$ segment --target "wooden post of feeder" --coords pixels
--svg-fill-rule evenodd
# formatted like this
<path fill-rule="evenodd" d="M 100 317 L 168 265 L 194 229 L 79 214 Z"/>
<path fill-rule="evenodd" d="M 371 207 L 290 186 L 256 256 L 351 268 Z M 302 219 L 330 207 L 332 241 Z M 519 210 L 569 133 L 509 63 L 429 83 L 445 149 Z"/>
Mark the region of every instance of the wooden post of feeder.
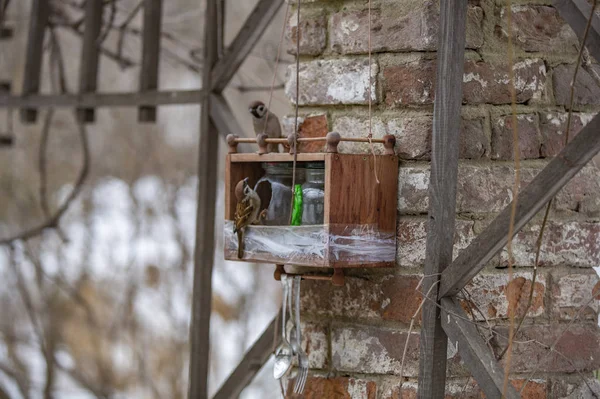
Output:
<path fill-rule="evenodd" d="M 228 134 L 226 137 L 226 141 L 229 147 L 228 153 L 231 154 L 236 153 L 238 152 L 237 148 L 238 144 L 237 142 L 238 136 L 233 134 Z"/>
<path fill-rule="evenodd" d="M 327 146 L 326 151 L 328 153 L 337 153 L 338 151 L 337 147 L 339 143 L 341 140 L 341 136 L 339 133 L 335 132 L 331 132 L 327 134 L 326 139 Z"/>

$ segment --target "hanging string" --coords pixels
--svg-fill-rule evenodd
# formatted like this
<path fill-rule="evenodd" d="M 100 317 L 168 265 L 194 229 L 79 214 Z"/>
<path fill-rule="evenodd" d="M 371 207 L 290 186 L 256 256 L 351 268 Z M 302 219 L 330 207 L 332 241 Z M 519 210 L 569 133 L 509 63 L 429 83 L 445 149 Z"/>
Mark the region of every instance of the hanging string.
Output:
<path fill-rule="evenodd" d="M 265 134 L 266 130 L 272 102 L 274 91 L 274 86 L 277 76 L 278 68 L 279 64 L 282 45 L 284 38 L 286 26 L 287 26 L 290 4 L 288 1 L 287 4 L 284 17 L 284 21 L 278 45 L 273 75 L 269 93 L 269 98 L 267 106 L 267 111 L 264 126 L 262 133 Z"/>
<path fill-rule="evenodd" d="M 296 186 L 296 174 L 297 154 L 299 131 L 298 118 L 299 120 L 299 77 L 300 55 L 300 40 L 301 36 L 300 19 L 300 8 L 301 4 L 300 0 L 297 0 L 297 8 L 296 53 L 296 82 L 295 105 L 295 119 L 294 123 L 295 129 L 294 139 L 292 145 L 293 156 L 292 179 L 292 198 L 290 209 L 289 223 L 291 226 L 292 220 Z"/>
<path fill-rule="evenodd" d="M 368 5 L 368 73 L 369 77 L 368 98 L 368 126 L 369 132 L 367 137 L 369 141 L 370 148 L 373 156 L 375 180 L 376 180 L 377 184 L 381 184 L 378 178 L 377 167 L 377 159 L 375 155 L 374 147 L 372 141 L 372 75 L 371 71 L 372 59 L 371 29 L 371 0 L 369 0 Z"/>

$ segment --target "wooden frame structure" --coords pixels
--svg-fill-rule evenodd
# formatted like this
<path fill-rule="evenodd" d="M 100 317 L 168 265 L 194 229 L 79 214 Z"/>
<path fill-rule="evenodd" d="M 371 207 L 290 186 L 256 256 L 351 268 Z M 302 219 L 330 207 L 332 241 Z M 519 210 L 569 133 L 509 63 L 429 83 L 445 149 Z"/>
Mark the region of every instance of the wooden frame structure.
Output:
<path fill-rule="evenodd" d="M 207 399 L 211 290 L 214 244 L 213 234 L 216 179 L 217 133 L 241 132 L 222 93 L 282 4 L 284 0 L 260 0 L 229 48 L 223 49 L 224 0 L 206 0 L 203 90 L 159 91 L 157 77 L 159 47 L 144 46 L 143 75 L 146 68 L 149 72 L 138 93 L 99 94 L 95 92 L 98 54 L 93 47 L 83 54 L 80 94 L 39 95 L 39 87 L 43 38 L 48 16 L 48 0 L 33 0 L 32 14 L 22 96 L 12 96 L 0 93 L 0 107 L 20 108 L 24 122 L 35 122 L 37 107 L 78 107 L 84 121 L 93 121 L 93 108 L 107 106 L 140 106 L 140 121 L 154 121 L 156 106 L 175 104 L 201 104 L 200 149 L 198 168 L 198 203 L 192 317 L 189 398 Z M 440 34 L 433 134 L 431 180 L 429 191 L 430 205 L 424 283 L 423 288 L 432 300 L 425 303 L 423 314 L 418 398 L 436 399 L 444 397 L 447 339 L 457 342 L 461 357 L 489 399 L 502 397 L 503 370 L 471 323 L 465 322 L 467 316 L 454 297 L 507 243 L 511 205 L 507 206 L 485 230 L 452 262 L 452 246 L 454 231 L 457 171 L 467 0 L 447 0 L 441 2 Z M 514 235 L 600 150 L 600 116 L 596 115 L 579 133 L 532 181 L 518 197 Z M 251 348 L 214 397 L 218 399 L 237 397 L 271 355 L 275 325 L 274 320 Z M 555 0 L 555 7 L 581 38 L 591 7 L 586 0 Z M 148 0 L 150 7 L 144 15 L 144 25 L 159 21 L 156 26 L 144 30 L 144 39 L 155 39 L 160 31 L 160 0 Z M 592 21 L 587 46 L 592 56 L 600 61 L 600 19 L 596 14 Z M 83 37 L 90 42 L 98 31 L 91 20 L 92 27 Z M 505 397 L 518 399 L 519 395 L 511 386 Z"/>

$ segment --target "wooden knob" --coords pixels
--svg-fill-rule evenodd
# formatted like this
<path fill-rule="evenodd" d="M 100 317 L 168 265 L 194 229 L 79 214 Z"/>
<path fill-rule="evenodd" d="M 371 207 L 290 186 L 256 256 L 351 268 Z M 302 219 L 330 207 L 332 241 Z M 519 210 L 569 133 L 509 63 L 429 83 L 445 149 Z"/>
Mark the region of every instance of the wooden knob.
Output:
<path fill-rule="evenodd" d="M 338 152 L 337 147 L 340 141 L 341 141 L 341 137 L 339 133 L 335 132 L 331 132 L 327 134 L 326 139 L 327 146 L 326 151 L 328 153 L 336 153 Z"/>
<path fill-rule="evenodd" d="M 293 132 L 292 134 L 289 134 L 287 139 L 290 150 L 289 151 L 290 154 L 294 154 L 294 153 L 296 149 L 296 136 Z"/>
<path fill-rule="evenodd" d="M 226 141 L 229 147 L 229 149 L 228 153 L 232 154 L 233 153 L 237 153 L 237 146 L 238 144 L 236 140 L 238 139 L 238 136 L 233 134 L 228 134 L 226 138 Z"/>
<path fill-rule="evenodd" d="M 396 141 L 396 139 L 394 135 L 388 135 L 390 134 L 383 136 L 385 150 L 385 154 L 388 155 L 395 155 L 395 151 L 394 149 Z"/>
<path fill-rule="evenodd" d="M 259 149 L 257 153 L 261 155 L 266 154 L 269 152 L 267 143 L 266 142 L 267 137 L 268 139 L 268 135 L 263 133 L 264 134 L 261 134 L 257 135 L 256 139 Z"/>
<path fill-rule="evenodd" d="M 334 272 L 332 278 L 331 277 L 332 285 L 337 286 L 344 286 L 345 280 L 343 269 L 339 268 L 334 268 Z"/>

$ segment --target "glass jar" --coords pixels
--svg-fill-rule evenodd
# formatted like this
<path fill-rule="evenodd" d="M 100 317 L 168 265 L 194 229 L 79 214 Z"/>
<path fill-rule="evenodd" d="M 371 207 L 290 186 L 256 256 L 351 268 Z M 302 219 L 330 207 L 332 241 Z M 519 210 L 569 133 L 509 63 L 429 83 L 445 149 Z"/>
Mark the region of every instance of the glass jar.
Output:
<path fill-rule="evenodd" d="M 293 195 L 292 188 L 293 164 L 290 162 L 279 162 L 277 163 L 263 163 L 262 166 L 266 174 L 255 184 L 255 189 L 263 201 L 268 202 L 266 217 L 262 223 L 266 225 L 290 225 L 290 215 Z M 296 184 L 302 184 L 304 181 L 304 168 L 297 164 L 296 167 Z M 265 209 L 265 204 L 261 204 L 261 208 Z"/>
<path fill-rule="evenodd" d="M 324 163 L 308 163 L 305 172 L 305 181 L 302 186 L 303 202 L 302 225 L 321 225 L 324 221 L 324 199 L 325 195 L 324 190 L 325 185 L 324 174 Z"/>

